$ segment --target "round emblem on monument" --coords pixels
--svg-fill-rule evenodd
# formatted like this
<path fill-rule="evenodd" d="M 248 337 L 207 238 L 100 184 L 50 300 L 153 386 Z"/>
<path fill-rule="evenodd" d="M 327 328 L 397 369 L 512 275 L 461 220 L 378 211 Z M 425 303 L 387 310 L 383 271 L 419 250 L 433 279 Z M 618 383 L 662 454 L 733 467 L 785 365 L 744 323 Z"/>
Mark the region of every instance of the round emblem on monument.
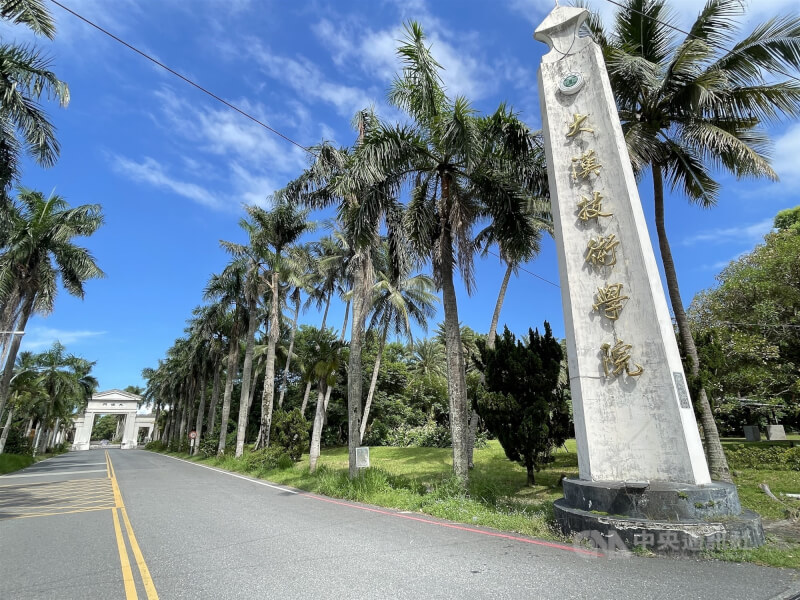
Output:
<path fill-rule="evenodd" d="M 583 86 L 585 81 L 583 76 L 579 73 L 575 72 L 570 72 L 564 76 L 559 85 L 559 90 L 566 95 L 571 95 L 577 93 Z"/>

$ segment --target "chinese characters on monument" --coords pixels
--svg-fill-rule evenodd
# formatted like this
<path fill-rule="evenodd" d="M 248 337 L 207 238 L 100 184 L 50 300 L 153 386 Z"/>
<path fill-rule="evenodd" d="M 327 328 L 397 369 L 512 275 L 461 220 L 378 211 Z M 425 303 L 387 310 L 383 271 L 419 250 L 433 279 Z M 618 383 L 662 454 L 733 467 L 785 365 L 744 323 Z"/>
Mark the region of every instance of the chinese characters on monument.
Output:
<path fill-rule="evenodd" d="M 645 371 L 641 365 L 634 363 L 634 369 L 630 365 L 632 358 L 632 345 L 616 339 L 614 344 L 604 342 L 601 346 L 601 361 L 606 378 L 617 377 L 623 373 L 630 377 L 638 377 Z M 617 262 L 617 248 L 621 244 L 614 233 L 589 239 L 587 243 L 586 261 L 595 271 L 613 267 Z M 592 307 L 595 312 L 603 308 L 602 314 L 611 321 L 617 321 L 624 304 L 629 298 L 621 294 L 623 283 L 617 283 L 598 288 L 597 301 Z M 572 158 L 572 179 L 574 183 L 589 182 L 592 174 L 598 177 L 603 166 L 594 149 L 589 149 L 578 156 Z M 585 223 L 592 219 L 599 221 L 599 217 L 614 217 L 612 212 L 603 212 L 602 202 L 604 198 L 599 190 L 591 190 L 591 199 L 582 194 L 578 205 L 578 218 Z M 572 122 L 568 124 L 568 129 L 565 134 L 567 138 L 575 138 L 581 133 L 594 133 L 594 129 L 589 127 L 588 119 L 590 115 L 574 113 Z"/>

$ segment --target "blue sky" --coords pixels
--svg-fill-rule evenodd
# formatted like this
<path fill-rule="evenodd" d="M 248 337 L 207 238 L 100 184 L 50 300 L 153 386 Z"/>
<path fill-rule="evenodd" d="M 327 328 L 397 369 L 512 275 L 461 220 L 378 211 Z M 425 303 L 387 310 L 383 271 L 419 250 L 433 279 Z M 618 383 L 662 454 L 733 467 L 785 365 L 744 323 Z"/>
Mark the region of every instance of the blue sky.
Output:
<path fill-rule="evenodd" d="M 52 315 L 31 319 L 22 349 L 41 350 L 58 338 L 72 352 L 98 362 L 95 371 L 102 389 L 141 384 L 141 368 L 155 365 L 182 330 L 210 275 L 227 262 L 218 240 L 245 240 L 238 224 L 244 203 L 265 203 L 270 193 L 298 175 L 309 160 L 304 152 L 156 67 L 52 4 L 58 27 L 56 42 L 37 41 L 53 58 L 53 70 L 70 85 L 72 99 L 67 109 L 49 108 L 62 148 L 59 164 L 46 171 L 28 163 L 21 182 L 27 187 L 60 194 L 72 204 L 102 203 L 106 221 L 98 233 L 85 241 L 108 278 L 89 282 L 83 302 L 61 292 Z M 349 123 L 354 112 L 370 104 L 387 120 L 398 116 L 385 102 L 385 94 L 397 65 L 394 52 L 405 19 L 419 20 L 428 35 L 450 94 L 465 94 L 481 112 L 493 111 L 501 100 L 513 106 L 533 129 L 540 126 L 535 74 L 545 46 L 532 38 L 532 31 L 554 4 L 549 0 L 510 0 L 506 2 L 398 1 L 285 2 L 261 0 L 63 0 L 65 4 L 304 145 L 332 140 L 344 146 L 355 139 Z M 698 291 L 714 284 L 714 277 L 727 262 L 753 247 L 769 229 L 776 211 L 798 204 L 796 157 L 800 148 L 800 124 L 788 123 L 771 132 L 775 141 L 774 164 L 782 182 L 744 181 L 724 177 L 720 204 L 712 210 L 698 209 L 677 196 L 668 199 L 667 221 L 685 304 Z M 522 271 L 510 284 L 501 321 L 520 334 L 548 319 L 557 335 L 564 335 L 559 288 Z M 504 269 L 497 258 L 477 259 L 477 291 L 469 298 L 463 288 L 458 289 L 461 322 L 486 332 Z M 768 17 L 800 10 L 800 0 L 763 0 L 751 6 L 743 31 Z M 548 239 L 539 257 L 524 268 L 552 282 L 559 281 L 554 244 Z M 702 3 L 682 0 L 673 3 L 680 23 L 686 25 Z M 639 187 L 653 237 L 651 187 L 646 177 Z M 31 35 L 17 28 L 2 27 L 2 38 L 31 42 Z M 615 9 L 607 0 L 592 3 L 608 18 Z M 328 322 L 340 327 L 343 308 L 335 306 Z M 318 324 L 321 316 L 309 311 L 301 320 Z"/>

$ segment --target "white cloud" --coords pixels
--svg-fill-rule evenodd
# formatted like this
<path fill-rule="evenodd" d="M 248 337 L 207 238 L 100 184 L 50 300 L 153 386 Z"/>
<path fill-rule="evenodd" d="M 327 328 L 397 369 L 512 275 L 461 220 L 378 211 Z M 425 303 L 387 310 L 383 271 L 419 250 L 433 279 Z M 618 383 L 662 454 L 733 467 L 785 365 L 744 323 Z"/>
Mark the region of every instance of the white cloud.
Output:
<path fill-rule="evenodd" d="M 787 129 L 784 134 L 776 138 L 774 148 L 772 166 L 779 176 L 782 183 L 790 183 L 797 182 L 800 177 L 797 167 L 797 156 L 800 155 L 800 124 L 794 124 Z"/>
<path fill-rule="evenodd" d="M 51 328 L 34 326 L 27 329 L 26 334 L 23 339 L 20 349 L 30 351 L 39 351 L 49 347 L 57 341 L 66 346 L 90 338 L 106 334 L 106 331 L 76 330 L 62 330 Z"/>
<path fill-rule="evenodd" d="M 759 242 L 772 228 L 773 224 L 773 219 L 769 218 L 758 222 L 737 227 L 725 228 L 720 228 L 704 231 L 688 237 L 683 240 L 683 245 L 690 246 L 700 243 L 709 244 L 722 244 L 736 242 L 743 243 L 751 247 L 753 243 Z"/>
<path fill-rule="evenodd" d="M 208 190 L 196 184 L 179 180 L 168 175 L 160 163 L 151 157 L 146 157 L 140 163 L 118 155 L 113 157 L 112 166 L 117 172 L 135 181 L 146 183 L 171 192 L 212 208 L 220 208 L 220 203 Z"/>
<path fill-rule="evenodd" d="M 753 26 L 775 16 L 796 13 L 800 10 L 800 0 L 754 0 L 749 2 L 745 2 L 744 13 L 739 20 L 742 27 L 742 33 L 751 31 Z M 544 18 L 554 7 L 554 0 L 509 0 L 508 5 L 511 9 L 527 19 L 533 26 L 538 26 Z M 669 0 L 668 7 L 675 19 L 675 25 L 685 30 L 692 24 L 705 4 L 703 0 Z M 615 13 L 620 8 L 613 3 L 606 0 L 590 0 L 590 9 L 600 14 L 606 28 L 612 27 Z"/>
<path fill-rule="evenodd" d="M 169 87 L 154 92 L 161 110 L 150 117 L 176 141 L 173 146 L 178 154 L 175 167 L 167 168 L 167 156 L 158 161 L 149 156 L 139 161 L 119 156 L 113 156 L 112 165 L 117 172 L 131 179 L 164 189 L 214 209 L 237 208 L 241 203 L 264 205 L 269 195 L 299 174 L 307 165 L 307 152 L 276 136 L 261 125 L 228 108 L 203 107 L 179 97 Z M 288 117 L 267 114 L 260 104 L 241 99 L 233 103 L 263 123 L 280 122 L 280 128 L 304 126 L 310 118 L 308 112 L 299 108 Z M 185 152 L 180 146 L 180 141 L 186 145 Z"/>
<path fill-rule="evenodd" d="M 301 97 L 332 104 L 340 115 L 349 118 L 363 108 L 377 102 L 377 96 L 359 88 L 334 82 L 328 79 L 317 66 L 305 57 L 292 58 L 275 54 L 257 42 L 253 42 L 250 49 L 253 56 L 264 69 L 268 76 L 282 82 L 290 87 Z"/>
<path fill-rule="evenodd" d="M 413 17 L 425 23 L 426 42 L 432 47 L 433 55 L 443 68 L 442 76 L 445 87 L 451 97 L 462 95 L 473 101 L 481 99 L 498 90 L 501 81 L 529 88 L 534 82 L 533 71 L 510 58 L 489 60 L 480 53 L 481 36 L 476 32 L 451 30 L 436 17 L 428 12 L 423 3 L 418 3 L 413 9 Z M 407 37 L 402 25 L 376 31 L 354 18 L 339 18 L 334 21 L 323 18 L 311 28 L 317 38 L 328 48 L 335 64 L 343 71 L 352 72 L 352 65 L 357 65 L 365 74 L 387 86 L 402 67 L 396 53 L 398 41 Z"/>

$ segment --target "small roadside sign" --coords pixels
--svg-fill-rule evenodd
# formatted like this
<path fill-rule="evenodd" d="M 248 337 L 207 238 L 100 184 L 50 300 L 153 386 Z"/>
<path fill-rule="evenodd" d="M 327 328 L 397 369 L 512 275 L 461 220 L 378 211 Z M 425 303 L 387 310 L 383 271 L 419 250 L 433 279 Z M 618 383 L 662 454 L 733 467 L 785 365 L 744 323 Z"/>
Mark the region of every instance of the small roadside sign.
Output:
<path fill-rule="evenodd" d="M 197 437 L 197 432 L 194 430 L 193 430 L 189 432 L 189 438 L 193 440 L 194 439 Z"/>

